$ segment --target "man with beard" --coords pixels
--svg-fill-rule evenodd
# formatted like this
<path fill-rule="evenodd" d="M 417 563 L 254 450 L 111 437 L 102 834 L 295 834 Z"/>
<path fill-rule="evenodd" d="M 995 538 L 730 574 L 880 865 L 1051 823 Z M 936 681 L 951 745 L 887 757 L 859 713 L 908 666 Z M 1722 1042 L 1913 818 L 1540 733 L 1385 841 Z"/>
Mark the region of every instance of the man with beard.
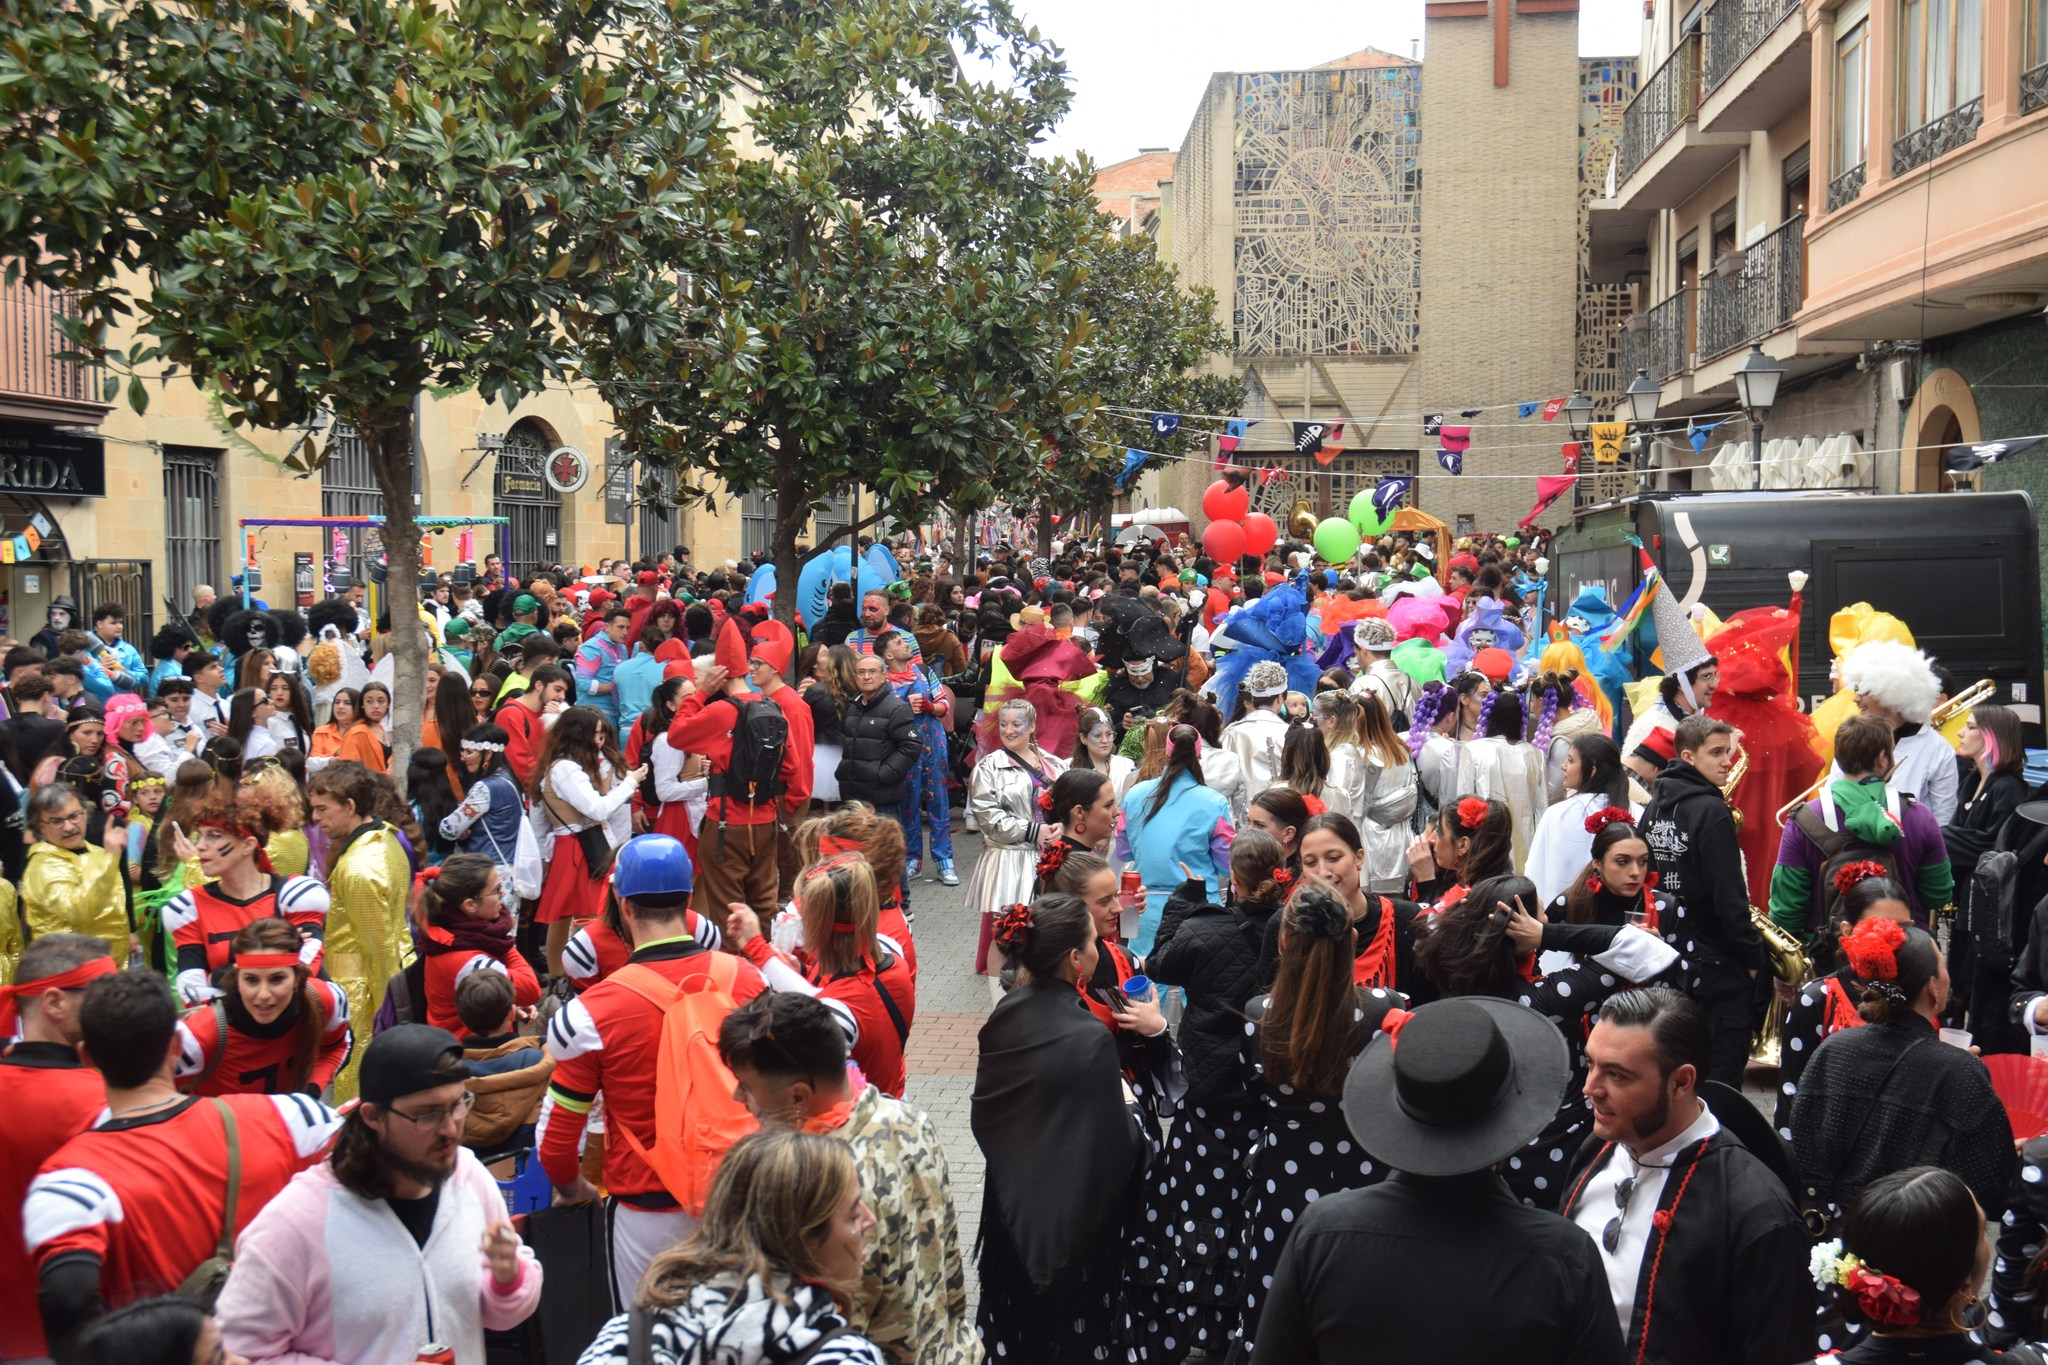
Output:
<path fill-rule="evenodd" d="M 1778 1175 L 1721 1123 L 1699 1094 L 1712 1042 L 1708 1017 L 1699 1004 L 1667 988 L 1624 991 L 1605 1002 L 1586 1046 L 1590 1067 L 1583 1091 L 1592 1108 L 1595 1145 L 1588 1143 L 1567 1183 L 1563 1212 L 1597 1242 L 1631 1360 L 1647 1362 L 1789 1361 L 1810 1358 L 1815 1352 L 1814 1298 L 1805 1269 L 1809 1239 L 1789 1191 Z M 1747 1108 L 1747 1099 L 1724 1089 L 1731 1106 Z M 1772 1136 L 1766 1129 L 1752 1139 L 1767 1144 Z"/>
<path fill-rule="evenodd" d="M 1104 697 L 1120 742 L 1130 713 L 1139 709 L 1157 717 L 1182 684 L 1182 671 L 1165 665 L 1184 656 L 1187 647 L 1169 632 L 1160 616 L 1148 613 L 1132 621 L 1124 643 L 1124 669 L 1113 678 Z"/>
<path fill-rule="evenodd" d="M 361 1103 L 345 1120 L 329 1160 L 298 1174 L 244 1231 L 218 1309 L 227 1351 L 257 1359 L 315 1359 L 347 1365 L 378 1365 L 414 1359 L 430 1342 L 452 1348 L 455 1360 L 484 1360 L 484 1330 L 507 1330 L 527 1318 L 539 1301 L 542 1270 L 511 1226 L 497 1182 L 460 1140 L 470 1105 L 460 1042 L 447 1031 L 420 1024 L 400 1024 L 378 1035 L 367 1048 L 360 1073 Z"/>

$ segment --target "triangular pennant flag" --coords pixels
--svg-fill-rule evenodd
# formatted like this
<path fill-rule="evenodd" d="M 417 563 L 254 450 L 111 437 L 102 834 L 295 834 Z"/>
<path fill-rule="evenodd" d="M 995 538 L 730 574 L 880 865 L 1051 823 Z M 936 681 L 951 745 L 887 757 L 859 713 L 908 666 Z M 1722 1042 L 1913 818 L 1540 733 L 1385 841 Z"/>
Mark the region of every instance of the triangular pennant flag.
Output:
<path fill-rule="evenodd" d="M 1261 469 L 1260 474 L 1261 485 L 1264 486 L 1286 477 L 1286 471 L 1282 468 L 1269 468 Z"/>
<path fill-rule="evenodd" d="M 1517 418 L 1525 419 L 1535 415 L 1541 405 L 1536 402 L 1522 402 L 1517 405 Z"/>
<path fill-rule="evenodd" d="M 1315 452 L 1321 445 L 1328 427 L 1328 423 L 1309 421 L 1297 421 L 1292 423 L 1293 437 L 1293 448 L 1297 454 L 1309 454 Z"/>
<path fill-rule="evenodd" d="M 1438 449 L 1437 458 L 1441 467 L 1448 473 L 1452 475 L 1462 475 L 1463 451 L 1454 451 L 1447 449 Z"/>
<path fill-rule="evenodd" d="M 1233 452 L 1238 448 L 1249 424 L 1245 419 L 1230 419 L 1226 425 L 1226 431 L 1218 439 L 1219 453 L 1228 454 Z"/>
<path fill-rule="evenodd" d="M 1115 482 L 1119 490 L 1123 489 L 1130 476 L 1135 473 L 1144 462 L 1148 453 L 1135 448 L 1129 448 L 1126 453 L 1125 462 Z"/>
<path fill-rule="evenodd" d="M 1689 441 L 1695 453 L 1703 452 L 1710 436 L 1722 423 L 1718 422 L 1709 424 L 1692 424 L 1689 433 Z"/>
<path fill-rule="evenodd" d="M 1435 435 L 1440 432 L 1445 414 L 1441 412 L 1424 414 L 1423 421 L 1423 431 L 1425 435 Z"/>
<path fill-rule="evenodd" d="M 1537 480 L 1537 502 L 1518 523 L 1519 527 L 1526 529 L 1564 492 L 1576 483 L 1576 476 L 1539 476 Z"/>
<path fill-rule="evenodd" d="M 1325 446 L 1341 450 L 1344 444 L 1345 423 L 1341 421 L 1331 425 L 1323 440 Z"/>
<path fill-rule="evenodd" d="M 1541 411 L 1542 420 L 1546 422 L 1553 421 L 1568 401 L 1566 397 L 1558 397 L 1544 402 Z"/>
<path fill-rule="evenodd" d="M 1583 444 L 1578 442 L 1568 442 L 1561 446 L 1563 458 L 1563 473 L 1568 474 L 1575 474 L 1578 470 L 1580 460 L 1583 453 Z"/>
<path fill-rule="evenodd" d="M 1182 419 L 1180 415 L 1167 413 L 1153 413 L 1150 420 L 1154 435 L 1164 438 L 1172 435 L 1180 427 Z"/>
<path fill-rule="evenodd" d="M 1443 426 L 1439 433 L 1440 444 L 1445 449 L 1460 453 L 1470 447 L 1471 431 L 1468 426 Z"/>
<path fill-rule="evenodd" d="M 1471 419 L 1478 418 L 1484 411 L 1483 407 L 1470 409 L 1462 410 L 1460 414 L 1462 418 Z"/>
<path fill-rule="evenodd" d="M 1377 515 L 1384 521 L 1401 505 L 1413 482 L 1413 476 L 1383 476 L 1378 482 L 1372 497 L 1372 504 Z"/>
<path fill-rule="evenodd" d="M 1966 449 L 1955 449 L 1946 453 L 1943 464 L 1944 470 L 1951 473 L 1969 472 L 1986 464 L 1995 463 L 2042 444 L 2048 437 L 2034 436 L 1974 444 Z"/>
<path fill-rule="evenodd" d="M 1595 464 L 1613 464 L 1619 462 L 1628 424 L 1624 421 L 1591 424 L 1590 431 Z"/>

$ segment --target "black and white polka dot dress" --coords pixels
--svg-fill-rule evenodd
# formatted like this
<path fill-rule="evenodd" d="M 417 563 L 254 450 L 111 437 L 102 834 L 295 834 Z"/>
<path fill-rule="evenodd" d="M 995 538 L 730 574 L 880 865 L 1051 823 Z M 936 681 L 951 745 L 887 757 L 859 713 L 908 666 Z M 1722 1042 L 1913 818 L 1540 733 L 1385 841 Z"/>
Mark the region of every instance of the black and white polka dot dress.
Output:
<path fill-rule="evenodd" d="M 1259 1313 L 1292 1227 L 1302 1211 L 1325 1194 L 1377 1184 L 1390 1169 L 1361 1149 L 1342 1115 L 1339 1096 L 1299 1092 L 1289 1085 L 1264 1084 L 1265 1129 L 1248 1167 L 1241 1231 L 1237 1239 L 1243 1270 L 1241 1290 L 1244 1307 L 1242 1333 L 1229 1358 L 1240 1363 L 1250 1360 Z M 1363 1051 L 1378 1031 L 1378 1023 L 1389 1009 L 1406 1006 L 1405 996 L 1385 989 L 1360 989 L 1354 1011 L 1355 1036 L 1352 1057 Z M 1258 1066 L 1258 1028 L 1248 1023 L 1244 1045 L 1251 1065 Z M 1263 1015 L 1263 999 L 1247 1011 L 1255 1019 Z"/>
<path fill-rule="evenodd" d="M 1243 1211 L 1250 1161 L 1263 1137 L 1266 1112 L 1249 1097 L 1241 1104 L 1186 1104 L 1172 1124 L 1158 1194 L 1146 1212 L 1162 1226 L 1174 1250 L 1177 1278 L 1173 1298 L 1178 1330 L 1171 1333 L 1180 1351 L 1222 1354 L 1238 1331 L 1244 1295 Z M 1162 1353 L 1173 1350 L 1161 1341 Z"/>
<path fill-rule="evenodd" d="M 1839 1027 L 1829 987 L 1830 980 L 1840 982 L 1852 979 L 1846 966 L 1829 977 L 1818 978 L 1802 987 L 1797 1000 L 1788 1010 L 1781 1034 L 1779 1093 L 1774 1113 L 1774 1125 L 1785 1140 L 1792 1141 L 1791 1113 L 1799 1082 L 1807 1063 L 1824 1040 Z"/>

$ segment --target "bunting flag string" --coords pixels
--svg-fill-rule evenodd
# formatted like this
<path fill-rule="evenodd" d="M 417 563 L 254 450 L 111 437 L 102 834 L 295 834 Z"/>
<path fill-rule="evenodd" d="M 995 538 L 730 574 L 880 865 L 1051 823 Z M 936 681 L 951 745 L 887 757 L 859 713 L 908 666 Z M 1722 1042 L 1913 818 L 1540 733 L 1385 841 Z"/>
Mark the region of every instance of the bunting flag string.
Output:
<path fill-rule="evenodd" d="M 1158 437 L 1163 439 L 1172 435 L 1180 427 L 1182 420 L 1181 415 L 1168 413 L 1152 413 L 1150 419 L 1153 432 Z"/>
<path fill-rule="evenodd" d="M 1688 440 L 1695 453 L 1703 453 L 1711 433 L 1724 423 L 1718 422 L 1710 424 L 1702 424 L 1695 422 L 1689 425 Z"/>
<path fill-rule="evenodd" d="M 1537 476 L 1537 499 L 1533 507 L 1518 523 L 1518 528 L 1527 529 L 1560 496 L 1577 483 L 1577 475 Z"/>
<path fill-rule="evenodd" d="M 1476 418 L 1483 414 L 1485 408 L 1469 408 L 1461 411 L 1460 416 L 1468 420 Z"/>
<path fill-rule="evenodd" d="M 1321 443 L 1314 452 L 1314 457 L 1320 465 L 1327 466 L 1331 464 L 1342 449 L 1345 423 L 1338 422 L 1331 425 L 1329 429 L 1324 435 Z"/>
<path fill-rule="evenodd" d="M 1454 451 L 1447 448 L 1440 448 L 1437 452 L 1437 458 L 1440 465 L 1446 472 L 1454 476 L 1463 475 L 1463 451 Z"/>
<path fill-rule="evenodd" d="M 1372 504 L 1377 515 L 1383 521 L 1389 519 L 1402 504 L 1414 481 L 1413 476 L 1383 476 L 1379 480 L 1372 495 Z"/>
<path fill-rule="evenodd" d="M 1441 428 L 1439 434 L 1439 443 L 1446 450 L 1456 453 L 1462 453 L 1471 446 L 1471 428 L 1467 426 L 1446 426 Z"/>
<path fill-rule="evenodd" d="M 1117 489 L 1122 490 L 1131 476 L 1143 465 L 1149 453 L 1135 448 L 1129 448 L 1126 452 L 1124 465 L 1116 480 Z"/>
<path fill-rule="evenodd" d="M 1617 464 L 1620 459 L 1628 425 L 1624 420 L 1591 424 L 1590 432 L 1595 465 Z"/>
<path fill-rule="evenodd" d="M 1441 412 L 1424 414 L 1422 423 L 1423 435 L 1432 436 L 1439 434 L 1442 428 L 1445 414 Z"/>
<path fill-rule="evenodd" d="M 1542 405 L 1536 402 L 1524 402 L 1517 405 L 1517 418 L 1526 419 L 1535 415 Z"/>
<path fill-rule="evenodd" d="M 1297 421 L 1292 423 L 1292 443 L 1295 453 L 1307 455 L 1317 452 L 1321 446 L 1328 427 L 1328 423 L 1313 421 Z"/>
<path fill-rule="evenodd" d="M 1219 452 L 1226 455 L 1236 451 L 1251 423 L 1244 419 L 1239 418 L 1228 421 L 1224 434 L 1218 437 Z"/>
<path fill-rule="evenodd" d="M 1577 473 L 1583 450 L 1583 444 L 1579 442 L 1567 442 L 1560 446 L 1563 458 L 1563 473 L 1568 475 Z"/>
<path fill-rule="evenodd" d="M 1545 401 L 1542 407 L 1541 417 L 1543 421 L 1548 422 L 1553 421 L 1559 414 L 1567 402 L 1567 398 L 1560 397 Z"/>

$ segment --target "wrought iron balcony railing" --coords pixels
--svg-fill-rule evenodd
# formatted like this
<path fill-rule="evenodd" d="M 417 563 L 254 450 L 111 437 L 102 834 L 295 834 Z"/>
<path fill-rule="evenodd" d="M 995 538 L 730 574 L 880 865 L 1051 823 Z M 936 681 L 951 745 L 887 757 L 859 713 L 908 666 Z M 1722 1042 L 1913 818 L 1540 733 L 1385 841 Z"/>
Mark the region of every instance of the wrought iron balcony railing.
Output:
<path fill-rule="evenodd" d="M 1705 12 L 1704 92 L 1710 93 L 1718 89 L 1785 19 L 1799 9 L 1799 0 L 1716 0 Z"/>
<path fill-rule="evenodd" d="M 1624 112 L 1619 180 L 1624 182 L 1686 122 L 1697 116 L 1700 93 L 1701 52 L 1699 34 L 1689 33 L 1660 67 L 1641 87 Z"/>
<path fill-rule="evenodd" d="M 1982 122 L 1983 101 L 1981 96 L 1957 107 L 1906 134 L 1894 142 L 1892 150 L 1892 174 L 1902 175 L 1974 140 Z"/>
<path fill-rule="evenodd" d="M 1618 372 L 1627 375 L 1641 368 L 1659 383 L 1690 367 L 1689 350 L 1690 316 L 1695 304 L 1696 289 L 1683 289 L 1644 313 L 1622 332 L 1618 352 Z"/>
<path fill-rule="evenodd" d="M 1802 300 L 1803 227 L 1806 220 L 1803 214 L 1794 217 L 1746 250 L 1741 268 L 1733 274 L 1710 276 L 1701 287 L 1698 354 L 1702 361 L 1742 347 L 1784 327 L 1795 317 Z"/>

